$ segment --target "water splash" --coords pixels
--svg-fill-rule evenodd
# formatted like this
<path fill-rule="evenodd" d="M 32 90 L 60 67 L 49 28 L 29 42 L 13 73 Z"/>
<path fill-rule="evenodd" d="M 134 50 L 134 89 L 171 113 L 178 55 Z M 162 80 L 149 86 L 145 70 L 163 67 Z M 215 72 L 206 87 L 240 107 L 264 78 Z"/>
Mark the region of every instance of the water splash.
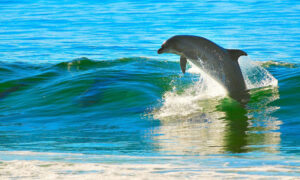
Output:
<path fill-rule="evenodd" d="M 271 75 L 267 70 L 260 66 L 260 65 L 258 62 L 252 61 L 250 57 L 246 56 L 243 56 L 239 58 L 239 62 L 246 85 L 248 89 L 260 88 L 270 86 L 277 87 L 278 85 L 278 80 Z"/>
<path fill-rule="evenodd" d="M 195 82 L 181 93 L 177 92 L 175 87 L 173 87 L 173 90 L 165 93 L 163 97 L 163 106 L 155 113 L 154 117 L 159 119 L 161 118 L 172 117 L 176 116 L 179 117 L 183 117 L 203 110 L 203 106 L 199 106 L 198 102 L 201 100 L 212 99 L 219 99 L 226 96 L 227 92 L 225 88 L 195 65 L 191 63 L 191 67 L 187 71 L 188 73 L 197 74 L 201 74 Z"/>
<path fill-rule="evenodd" d="M 191 64 L 191 68 L 188 69 L 187 72 L 193 74 L 199 74 L 198 78 L 192 85 L 187 88 L 181 93 L 176 91 L 176 87 L 173 87 L 173 90 L 166 92 L 163 96 L 162 102 L 163 104 L 161 108 L 154 113 L 154 117 L 159 119 L 173 117 L 185 117 L 195 113 L 203 112 L 204 110 L 203 103 L 198 102 L 208 99 L 214 100 L 215 104 L 219 99 L 223 98 L 228 94 L 225 88 L 211 77 L 195 65 L 189 62 Z M 246 85 L 248 89 L 252 89 L 266 87 L 271 86 L 276 87 L 278 83 L 277 79 L 272 76 L 267 70 L 262 67 L 257 63 L 253 61 L 247 56 L 243 56 L 239 58 L 239 62 L 245 81 Z"/>

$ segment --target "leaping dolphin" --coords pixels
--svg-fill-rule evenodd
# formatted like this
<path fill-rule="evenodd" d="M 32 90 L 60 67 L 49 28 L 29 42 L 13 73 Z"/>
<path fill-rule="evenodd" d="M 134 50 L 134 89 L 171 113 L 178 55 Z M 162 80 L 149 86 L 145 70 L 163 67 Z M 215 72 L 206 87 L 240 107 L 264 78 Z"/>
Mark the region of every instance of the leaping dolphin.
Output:
<path fill-rule="evenodd" d="M 185 73 L 187 60 L 191 61 L 192 63 L 200 68 L 212 77 L 224 87 L 228 91 L 228 95 L 242 104 L 247 103 L 249 99 L 249 95 L 246 89 L 245 83 L 240 67 L 238 63 L 238 58 L 241 56 L 247 56 L 247 53 L 241 50 L 235 49 L 226 49 L 205 38 L 196 36 L 186 35 L 178 35 L 172 37 L 163 43 L 158 51 L 158 54 L 167 53 L 171 53 L 175 54 L 180 55 L 180 64 L 182 72 Z"/>

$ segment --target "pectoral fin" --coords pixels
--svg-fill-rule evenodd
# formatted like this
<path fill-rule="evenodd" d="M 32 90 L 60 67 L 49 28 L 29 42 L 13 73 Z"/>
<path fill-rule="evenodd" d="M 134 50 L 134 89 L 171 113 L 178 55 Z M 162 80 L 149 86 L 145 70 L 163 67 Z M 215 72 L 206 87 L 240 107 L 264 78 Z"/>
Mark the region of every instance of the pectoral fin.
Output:
<path fill-rule="evenodd" d="M 180 56 L 180 64 L 182 72 L 185 73 L 187 60 L 186 57 L 182 56 Z"/>

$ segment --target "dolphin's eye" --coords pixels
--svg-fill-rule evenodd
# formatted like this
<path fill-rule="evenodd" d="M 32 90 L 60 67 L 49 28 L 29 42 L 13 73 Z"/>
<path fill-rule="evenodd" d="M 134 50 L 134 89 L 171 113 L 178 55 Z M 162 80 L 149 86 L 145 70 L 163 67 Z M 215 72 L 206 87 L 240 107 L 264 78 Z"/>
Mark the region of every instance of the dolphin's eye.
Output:
<path fill-rule="evenodd" d="M 169 46 L 170 43 L 167 41 L 165 41 L 162 45 L 163 49 L 164 48 L 170 47 Z"/>

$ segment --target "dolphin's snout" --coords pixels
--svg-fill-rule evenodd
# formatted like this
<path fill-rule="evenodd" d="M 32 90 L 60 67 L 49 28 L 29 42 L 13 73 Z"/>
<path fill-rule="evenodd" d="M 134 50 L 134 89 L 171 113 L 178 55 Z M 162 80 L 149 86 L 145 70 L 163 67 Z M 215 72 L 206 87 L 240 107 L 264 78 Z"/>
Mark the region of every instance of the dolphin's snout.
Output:
<path fill-rule="evenodd" d="M 163 49 L 165 48 L 161 47 L 162 48 L 158 49 L 157 53 L 160 54 L 162 54 L 163 53 Z"/>

